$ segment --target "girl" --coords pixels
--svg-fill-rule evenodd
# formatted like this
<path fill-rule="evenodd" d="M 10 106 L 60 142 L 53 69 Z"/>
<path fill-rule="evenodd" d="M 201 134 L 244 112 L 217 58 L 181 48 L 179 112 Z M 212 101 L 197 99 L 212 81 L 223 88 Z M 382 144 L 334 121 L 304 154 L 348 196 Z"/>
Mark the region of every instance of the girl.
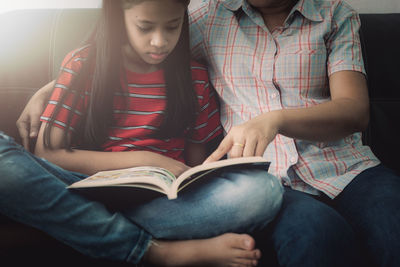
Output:
<path fill-rule="evenodd" d="M 192 165 L 200 164 L 205 158 L 204 144 L 220 134 L 219 115 L 214 98 L 208 85 L 207 72 L 201 65 L 190 61 L 189 52 L 187 6 L 189 1 L 181 0 L 105 0 L 98 26 L 85 46 L 72 52 L 65 58 L 50 101 L 41 118 L 43 123 L 40 129 L 34 156 L 4 134 L 0 134 L 0 212 L 12 218 L 40 229 L 87 255 L 137 263 L 143 261 L 161 265 L 178 266 L 195 264 L 225 266 L 255 266 L 260 258 L 260 250 L 256 249 L 254 240 L 248 233 L 263 229 L 278 211 L 282 198 L 282 187 L 276 178 L 261 170 L 235 170 L 222 172 L 208 183 L 183 192 L 177 200 L 158 199 L 122 212 L 111 212 L 100 203 L 92 201 L 66 189 L 68 185 L 98 171 L 144 165 L 152 165 L 166 168 L 178 175 Z"/>

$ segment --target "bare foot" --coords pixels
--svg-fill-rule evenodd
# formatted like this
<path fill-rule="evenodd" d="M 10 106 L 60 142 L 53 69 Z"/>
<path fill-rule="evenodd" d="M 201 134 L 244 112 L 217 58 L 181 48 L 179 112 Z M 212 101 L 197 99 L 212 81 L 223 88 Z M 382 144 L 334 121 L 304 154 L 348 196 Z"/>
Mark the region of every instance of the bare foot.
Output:
<path fill-rule="evenodd" d="M 253 238 L 246 234 L 240 234 L 228 233 L 213 238 L 196 240 L 174 241 L 155 241 L 155 244 L 151 245 L 145 256 L 144 260 L 150 263 L 163 266 L 236 266 L 240 267 L 251 266 L 256 266 L 261 256 L 261 251 L 255 248 L 255 242 Z"/>

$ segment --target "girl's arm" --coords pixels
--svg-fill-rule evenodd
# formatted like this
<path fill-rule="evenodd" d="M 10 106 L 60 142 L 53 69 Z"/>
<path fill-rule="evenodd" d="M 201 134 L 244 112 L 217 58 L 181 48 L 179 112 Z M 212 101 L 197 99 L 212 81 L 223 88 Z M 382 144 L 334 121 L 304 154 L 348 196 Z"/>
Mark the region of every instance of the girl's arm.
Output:
<path fill-rule="evenodd" d="M 17 127 L 20 135 L 22 139 L 22 143 L 26 150 L 30 150 L 30 138 L 36 138 L 38 134 L 40 125 L 40 117 L 45 107 L 53 89 L 55 84 L 55 80 L 54 80 L 44 86 L 35 93 L 30 99 L 16 122 Z"/>
<path fill-rule="evenodd" d="M 35 154 L 46 159 L 55 164 L 67 170 L 78 172 L 91 175 L 99 171 L 126 168 L 138 166 L 155 166 L 162 167 L 169 170 L 176 175 L 178 175 L 190 167 L 178 161 L 159 154 L 147 151 L 108 152 L 104 152 L 74 149 L 70 151 L 62 148 L 62 138 L 64 130 L 57 127 L 52 127 L 50 140 L 52 149 L 46 148 L 43 142 L 43 135 L 46 124 L 44 122 L 40 128 L 35 150 Z"/>
<path fill-rule="evenodd" d="M 210 156 L 206 161 L 214 161 L 219 159 L 225 154 L 229 152 L 231 157 L 250 156 L 255 155 L 262 156 L 268 144 L 274 139 L 277 134 L 281 134 L 293 138 L 321 142 L 337 140 L 346 136 L 354 132 L 362 131 L 367 127 L 369 119 L 369 101 L 366 80 L 362 73 L 351 71 L 340 71 L 331 75 L 329 79 L 331 96 L 331 100 L 321 104 L 306 108 L 276 110 L 262 114 L 242 124 L 232 128 L 216 150 Z"/>

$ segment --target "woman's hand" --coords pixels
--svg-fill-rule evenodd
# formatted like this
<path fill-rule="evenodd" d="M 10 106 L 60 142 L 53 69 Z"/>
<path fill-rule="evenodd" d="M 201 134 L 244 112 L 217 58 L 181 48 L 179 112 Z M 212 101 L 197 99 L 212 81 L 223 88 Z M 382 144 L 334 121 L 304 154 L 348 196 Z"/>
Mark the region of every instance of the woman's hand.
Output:
<path fill-rule="evenodd" d="M 247 122 L 232 128 L 215 152 L 210 155 L 206 162 L 218 160 L 229 151 L 231 157 L 262 155 L 268 145 L 275 137 L 278 133 L 286 137 L 317 142 L 328 142 L 338 140 L 347 136 L 352 133 L 362 131 L 367 127 L 369 118 L 369 102 L 367 85 L 365 77 L 362 73 L 355 71 L 339 71 L 332 74 L 329 78 L 331 100 L 315 105 L 307 107 L 276 110 L 258 116 L 252 119 Z"/>
<path fill-rule="evenodd" d="M 40 117 L 45 107 L 54 86 L 55 81 L 52 81 L 43 87 L 34 94 L 29 101 L 22 112 L 16 123 L 19 133 L 22 139 L 23 145 L 27 151 L 29 149 L 29 145 L 30 139 L 36 138 L 38 134 L 40 126 Z"/>
<path fill-rule="evenodd" d="M 258 116 L 242 124 L 232 127 L 231 129 L 214 152 L 206 159 L 205 163 L 220 160 L 227 152 L 231 158 L 232 157 L 261 156 L 263 155 L 268 145 L 276 136 L 279 130 L 279 111 L 273 111 Z"/>

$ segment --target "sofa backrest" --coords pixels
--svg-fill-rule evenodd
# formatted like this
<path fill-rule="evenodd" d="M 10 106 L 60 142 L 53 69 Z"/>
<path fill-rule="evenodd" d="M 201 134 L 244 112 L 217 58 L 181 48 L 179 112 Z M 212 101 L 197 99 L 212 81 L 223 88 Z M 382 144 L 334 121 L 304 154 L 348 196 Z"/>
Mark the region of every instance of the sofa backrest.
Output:
<path fill-rule="evenodd" d="M 2 39 L 0 53 L 0 129 L 20 141 L 15 122 L 27 101 L 36 90 L 56 77 L 60 63 L 65 55 L 73 49 L 78 47 L 92 28 L 99 13 L 99 9 L 57 9 L 53 10 L 28 10 L 16 11 L 0 15 L 0 35 Z M 400 166 L 397 162 L 400 149 L 400 132 L 397 125 L 400 120 L 400 51 L 400 14 L 361 14 L 361 35 L 364 59 L 368 78 L 368 82 L 371 105 L 371 114 L 370 125 L 363 135 L 365 144 L 369 145 L 382 162 L 400 173 Z"/>
<path fill-rule="evenodd" d="M 363 133 L 364 143 L 370 146 L 379 159 L 386 165 L 394 169 L 400 174 L 399 154 L 400 152 L 400 128 L 397 123 L 400 123 L 400 20 L 400 13 L 394 14 L 360 14 L 361 25 L 361 31 L 360 31 L 363 53 L 364 62 L 367 74 L 370 102 L 370 123 L 368 129 Z"/>
<path fill-rule="evenodd" d="M 0 34 L 1 38 L 0 51 L 0 130 L 12 136 L 18 141 L 20 140 L 15 123 L 25 105 L 34 92 L 56 77 L 61 63 L 65 55 L 73 49 L 78 48 L 80 43 L 85 39 L 87 34 L 93 28 L 100 9 L 34 9 L 32 10 L 21 10 L 0 14 Z"/>

